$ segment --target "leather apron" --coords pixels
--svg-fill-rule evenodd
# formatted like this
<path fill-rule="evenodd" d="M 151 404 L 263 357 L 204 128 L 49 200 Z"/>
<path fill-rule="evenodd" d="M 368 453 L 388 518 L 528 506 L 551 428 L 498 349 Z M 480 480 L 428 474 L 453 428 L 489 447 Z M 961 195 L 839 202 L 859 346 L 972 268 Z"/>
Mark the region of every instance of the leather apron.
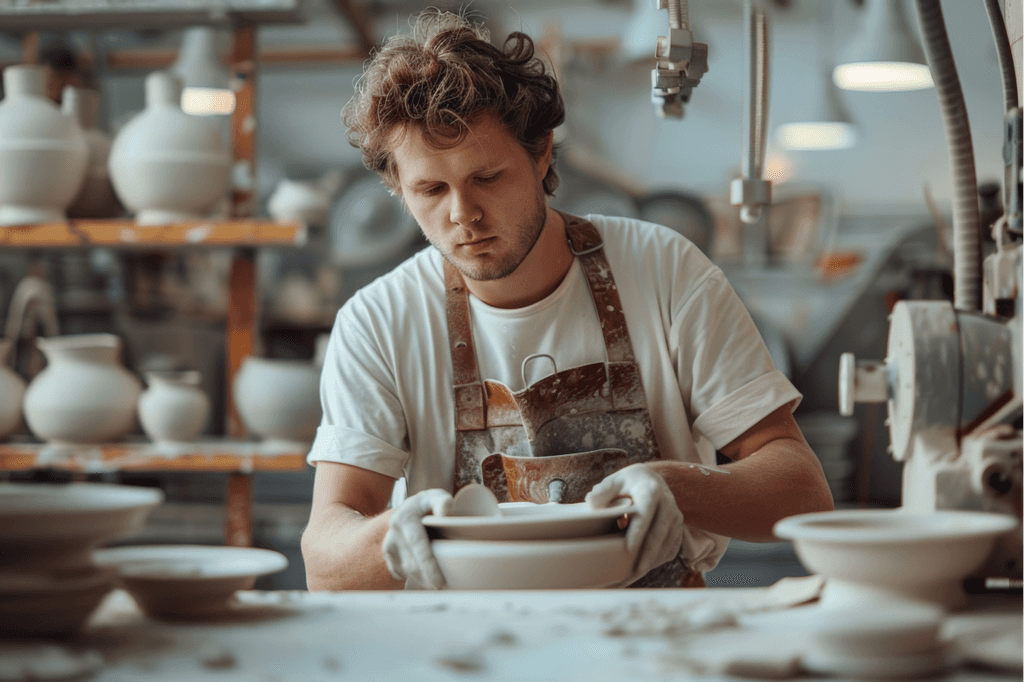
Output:
<path fill-rule="evenodd" d="M 501 469 L 501 453 L 518 457 L 546 457 L 607 448 L 620 448 L 625 456 L 606 462 L 599 478 L 629 464 L 660 459 L 641 379 L 616 286 L 597 230 L 588 221 L 562 212 L 571 252 L 579 259 L 597 311 L 608 360 L 557 372 L 515 393 L 501 382 L 480 380 L 470 321 L 469 293 L 461 274 L 445 260 L 446 314 L 453 370 L 456 449 L 453 493 L 470 482 L 486 483 L 503 502 L 509 499 L 506 479 Z M 679 556 L 645 575 L 630 587 L 704 587 L 702 574 L 688 569 Z M 533 355 L 524 361 L 524 386 L 526 364 L 537 357 Z M 566 477 L 572 486 L 571 473 Z"/>

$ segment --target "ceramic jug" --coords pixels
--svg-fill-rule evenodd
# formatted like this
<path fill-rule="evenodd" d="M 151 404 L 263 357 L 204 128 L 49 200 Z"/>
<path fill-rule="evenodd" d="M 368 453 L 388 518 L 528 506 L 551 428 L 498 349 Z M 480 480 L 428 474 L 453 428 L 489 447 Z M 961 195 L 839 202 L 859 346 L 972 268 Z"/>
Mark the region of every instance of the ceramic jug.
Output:
<path fill-rule="evenodd" d="M 149 372 L 145 374 L 148 386 L 138 399 L 138 418 L 144 433 L 155 442 L 185 442 L 195 440 L 205 425 L 210 413 L 210 399 L 200 386 L 202 377 L 199 371 L 178 372 Z"/>
<path fill-rule="evenodd" d="M 248 355 L 243 361 L 233 381 L 232 394 L 241 419 L 248 430 L 264 439 L 289 447 L 308 448 L 314 437 L 322 415 L 319 393 L 320 368 L 310 361 L 262 358 Z"/>
<path fill-rule="evenodd" d="M 162 225 L 176 222 L 203 219 L 225 200 L 229 187 L 232 159 L 217 122 L 206 117 L 190 116 L 180 109 L 181 81 L 168 72 L 158 71 L 149 74 L 145 80 L 146 106 L 117 133 L 112 144 L 108 165 L 112 182 L 118 198 L 133 213 L 138 225 Z"/>
<path fill-rule="evenodd" d="M 48 73 L 44 67 L 35 65 L 8 66 L 3 72 L 5 98 L 0 104 L 0 226 L 53 222 L 65 220 L 65 211 L 78 193 L 86 173 L 88 150 L 85 136 L 74 119 L 63 114 L 46 95 Z"/>
<path fill-rule="evenodd" d="M 14 338 L 0 339 L 0 441 L 18 430 L 22 422 L 22 401 L 26 385 L 25 381 L 15 372 L 7 366 L 6 362 L 15 342 Z"/>
<path fill-rule="evenodd" d="M 77 121 L 86 139 L 88 150 L 88 160 L 81 188 L 66 212 L 70 218 L 114 218 L 123 214 L 123 208 L 118 200 L 111 183 L 107 167 L 112 141 L 110 137 L 98 128 L 99 118 L 99 93 L 94 90 L 66 85 L 62 94 L 61 108 L 63 113 Z"/>
<path fill-rule="evenodd" d="M 36 343 L 49 363 L 29 384 L 25 392 L 23 406 L 25 419 L 31 432 L 43 440 L 62 443 L 100 443 L 120 440 L 136 427 L 136 405 L 142 389 L 141 382 L 120 363 L 121 340 L 114 334 L 78 334 L 37 339 Z"/>
<path fill-rule="evenodd" d="M 306 181 L 283 179 L 278 183 L 268 202 L 267 209 L 272 218 L 277 221 L 295 220 L 311 226 L 323 226 L 326 222 L 331 203 L 341 184 L 342 178 L 340 171 L 332 170 L 314 180 Z"/>

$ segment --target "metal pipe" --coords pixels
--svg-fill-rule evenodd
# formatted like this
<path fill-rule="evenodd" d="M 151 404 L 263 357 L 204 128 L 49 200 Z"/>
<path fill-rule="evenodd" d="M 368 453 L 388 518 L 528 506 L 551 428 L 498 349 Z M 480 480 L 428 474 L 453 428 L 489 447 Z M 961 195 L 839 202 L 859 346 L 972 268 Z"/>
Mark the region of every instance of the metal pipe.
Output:
<path fill-rule="evenodd" d="M 994 38 L 1002 78 L 1005 108 L 1007 112 L 1018 105 L 1018 89 L 1012 52 L 1007 33 L 1004 20 L 998 0 L 984 0 Z"/>
<path fill-rule="evenodd" d="M 746 72 L 746 80 L 748 99 L 747 107 L 744 112 L 744 126 L 747 133 L 742 161 L 743 176 L 745 180 L 758 180 L 762 179 L 766 140 L 765 131 L 767 124 L 768 102 L 768 57 L 767 16 L 759 0 L 745 0 L 745 30 L 748 40 L 748 58 Z M 744 203 L 740 213 L 744 222 L 750 224 L 758 220 L 761 208 Z"/>
<path fill-rule="evenodd" d="M 925 40 L 925 50 L 938 95 L 951 159 L 954 184 L 954 307 L 959 310 L 976 311 L 981 310 L 981 291 L 982 287 L 979 215 L 976 172 L 971 134 L 965 101 L 951 50 L 939 0 L 915 0 Z"/>

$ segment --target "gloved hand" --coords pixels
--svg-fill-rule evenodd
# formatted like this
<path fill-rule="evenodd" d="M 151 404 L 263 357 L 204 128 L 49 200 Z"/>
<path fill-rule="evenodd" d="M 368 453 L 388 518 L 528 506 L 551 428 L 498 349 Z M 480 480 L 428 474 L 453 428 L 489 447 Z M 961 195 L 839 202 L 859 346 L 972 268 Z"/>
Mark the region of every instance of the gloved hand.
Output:
<path fill-rule="evenodd" d="M 593 488 L 586 496 L 585 500 L 591 508 L 607 508 L 615 499 L 629 497 L 638 511 L 630 516 L 626 537 L 627 551 L 638 554 L 633 573 L 623 584 L 628 585 L 642 577 L 652 569 L 673 559 L 679 554 L 683 542 L 684 526 L 683 516 L 669 487 L 659 475 L 643 464 L 632 464 L 610 475 Z"/>
<path fill-rule="evenodd" d="M 422 517 L 432 514 L 440 516 L 447 515 L 454 497 L 444 489 L 428 489 L 410 496 L 396 508 L 391 518 L 389 529 L 384 538 L 382 546 L 387 567 L 392 576 L 399 580 L 410 580 L 418 586 L 431 589 L 440 589 L 445 586 L 445 580 L 432 551 L 426 529 L 422 523 Z"/>

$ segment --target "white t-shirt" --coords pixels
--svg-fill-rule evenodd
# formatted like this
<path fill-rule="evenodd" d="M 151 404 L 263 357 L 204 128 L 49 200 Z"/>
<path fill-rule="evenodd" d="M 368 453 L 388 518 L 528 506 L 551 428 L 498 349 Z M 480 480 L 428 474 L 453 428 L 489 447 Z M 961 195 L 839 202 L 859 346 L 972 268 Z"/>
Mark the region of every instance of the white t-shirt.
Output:
<path fill-rule="evenodd" d="M 722 273 L 695 245 L 669 228 L 636 220 L 588 215 L 600 234 L 621 300 L 662 458 L 715 465 L 715 449 L 725 446 L 777 408 L 787 404 L 794 409 L 802 396 L 775 368 L 751 317 Z M 442 255 L 430 246 L 355 294 L 339 311 L 329 341 L 321 381 L 323 418 L 307 460 L 342 462 L 398 478 L 405 477 L 409 494 L 432 488 L 453 489 L 455 443 L 452 368 L 448 342 Z M 559 287 L 543 300 L 521 309 L 497 309 L 470 295 L 470 315 L 481 379 L 499 380 L 515 391 L 525 388 L 521 372 L 522 359 L 539 352 L 554 356 L 558 371 L 607 359 L 605 346 L 585 276 L 577 259 Z M 688 526 L 682 553 L 690 567 L 703 572 L 715 567 L 729 539 Z M 543 357 L 528 364 L 526 382 L 532 383 L 556 370 Z"/>

